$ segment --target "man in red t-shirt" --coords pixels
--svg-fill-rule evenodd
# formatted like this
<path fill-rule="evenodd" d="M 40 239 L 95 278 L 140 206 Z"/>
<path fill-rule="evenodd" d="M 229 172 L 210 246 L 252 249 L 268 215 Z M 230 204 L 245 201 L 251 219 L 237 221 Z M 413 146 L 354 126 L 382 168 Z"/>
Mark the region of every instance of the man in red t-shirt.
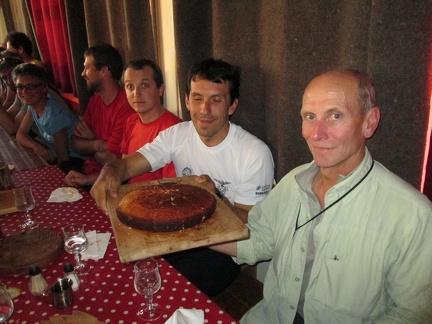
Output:
<path fill-rule="evenodd" d="M 64 180 L 70 185 L 90 185 L 96 180 L 103 165 L 113 159 L 121 157 L 120 148 L 124 126 L 127 118 L 134 113 L 127 100 L 125 92 L 119 84 L 123 69 L 123 61 L 118 51 L 112 45 L 104 44 L 88 48 L 84 54 L 84 68 L 82 75 L 86 81 L 88 90 L 94 92 L 89 102 L 83 118 L 77 123 L 71 143 L 73 150 L 82 155 L 88 156 L 83 167 L 83 174 L 75 171 L 70 171 Z"/>
<path fill-rule="evenodd" d="M 126 67 L 123 76 L 123 81 L 127 97 L 129 103 L 137 113 L 130 116 L 127 120 L 124 128 L 121 149 L 121 153 L 125 156 L 129 155 L 135 152 L 145 144 L 153 141 L 158 134 L 165 129 L 182 121 L 179 117 L 167 110 L 162 105 L 162 97 L 165 89 L 162 72 L 160 68 L 155 62 L 145 59 L 131 61 Z M 164 167 L 155 171 L 142 174 L 128 180 L 131 183 L 154 180 L 176 176 L 174 165 L 171 163 Z"/>

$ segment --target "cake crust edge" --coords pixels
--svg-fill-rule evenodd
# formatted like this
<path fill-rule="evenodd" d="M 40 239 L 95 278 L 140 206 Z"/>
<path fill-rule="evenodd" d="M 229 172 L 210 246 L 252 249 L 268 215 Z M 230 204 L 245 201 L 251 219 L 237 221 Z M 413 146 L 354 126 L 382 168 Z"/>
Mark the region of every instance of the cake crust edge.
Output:
<path fill-rule="evenodd" d="M 209 192 L 201 187 L 188 184 L 164 183 L 165 184 L 154 185 L 152 186 L 176 185 L 190 187 L 195 187 L 195 190 L 202 190 L 212 198 L 212 203 L 208 208 L 203 211 L 198 212 L 192 215 L 189 215 L 180 220 L 172 220 L 165 221 L 158 219 L 158 221 L 150 220 L 142 218 L 138 219 L 134 216 L 123 211 L 119 208 L 124 197 L 133 192 L 144 188 L 146 187 L 140 187 L 129 192 L 121 199 L 116 209 L 117 217 L 123 224 L 132 228 L 152 232 L 172 232 L 179 231 L 196 226 L 208 219 L 212 217 L 216 210 L 217 202 L 215 197 Z"/>

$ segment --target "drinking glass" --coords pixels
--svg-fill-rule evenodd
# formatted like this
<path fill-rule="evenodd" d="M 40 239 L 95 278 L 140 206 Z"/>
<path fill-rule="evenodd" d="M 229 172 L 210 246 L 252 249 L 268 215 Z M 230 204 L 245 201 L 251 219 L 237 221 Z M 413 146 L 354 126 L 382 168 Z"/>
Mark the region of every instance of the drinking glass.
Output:
<path fill-rule="evenodd" d="M 137 314 L 142 320 L 149 321 L 157 320 L 162 314 L 162 310 L 160 306 L 153 302 L 153 296 L 161 287 L 161 277 L 158 268 L 158 263 L 152 258 L 137 261 L 134 266 L 134 286 L 136 291 L 140 294 L 145 295 L 146 302 L 143 308 L 139 310 Z"/>
<path fill-rule="evenodd" d="M 35 205 L 35 200 L 33 196 L 32 189 L 31 187 L 21 187 L 23 188 L 18 188 L 14 190 L 15 204 L 17 211 L 21 212 L 25 212 L 26 222 L 19 226 L 24 229 L 27 228 L 33 228 L 38 227 L 39 223 L 31 218 L 30 211 L 34 209 Z"/>
<path fill-rule="evenodd" d="M 7 290 L 7 286 L 4 284 L 0 284 L 0 323 L 4 323 L 12 314 L 14 310 L 14 305 L 12 300 Z"/>
<path fill-rule="evenodd" d="M 88 241 L 84 229 L 84 225 L 79 223 L 72 223 L 62 228 L 64 235 L 64 243 L 65 249 L 69 254 L 74 254 L 76 263 L 75 272 L 79 275 L 84 275 L 88 273 L 90 269 L 88 265 L 82 262 L 80 253 L 84 252 L 88 247 Z"/>

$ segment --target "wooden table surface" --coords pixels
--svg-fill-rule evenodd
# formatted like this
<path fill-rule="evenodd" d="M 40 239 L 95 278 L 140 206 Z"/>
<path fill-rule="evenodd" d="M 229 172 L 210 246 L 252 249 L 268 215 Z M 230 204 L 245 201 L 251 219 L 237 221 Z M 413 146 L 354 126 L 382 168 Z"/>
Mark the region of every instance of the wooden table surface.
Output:
<path fill-rule="evenodd" d="M 25 148 L 18 144 L 14 136 L 9 136 L 5 130 L 0 126 L 0 160 L 14 167 L 14 171 L 21 171 L 26 170 L 37 167 L 42 166 L 48 165 L 48 163 L 29 149 Z"/>

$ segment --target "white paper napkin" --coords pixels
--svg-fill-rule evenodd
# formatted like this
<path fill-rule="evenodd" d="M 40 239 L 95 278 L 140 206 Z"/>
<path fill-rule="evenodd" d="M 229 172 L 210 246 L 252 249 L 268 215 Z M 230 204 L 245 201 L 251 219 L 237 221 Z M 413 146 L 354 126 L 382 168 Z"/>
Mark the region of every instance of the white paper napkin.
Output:
<path fill-rule="evenodd" d="M 200 324 L 204 323 L 204 312 L 203 310 L 195 309 L 187 309 L 179 308 L 179 309 L 175 311 L 171 317 L 164 323 L 167 324 Z"/>
<path fill-rule="evenodd" d="M 90 231 L 86 232 L 86 236 L 89 243 L 87 250 L 81 253 L 83 261 L 90 259 L 97 260 L 103 258 L 107 248 L 110 239 L 111 233 L 96 233 L 96 231 Z"/>
<path fill-rule="evenodd" d="M 56 189 L 51 193 L 51 194 L 47 202 L 74 202 L 83 198 L 83 197 L 76 188 L 70 187 L 61 187 Z"/>

